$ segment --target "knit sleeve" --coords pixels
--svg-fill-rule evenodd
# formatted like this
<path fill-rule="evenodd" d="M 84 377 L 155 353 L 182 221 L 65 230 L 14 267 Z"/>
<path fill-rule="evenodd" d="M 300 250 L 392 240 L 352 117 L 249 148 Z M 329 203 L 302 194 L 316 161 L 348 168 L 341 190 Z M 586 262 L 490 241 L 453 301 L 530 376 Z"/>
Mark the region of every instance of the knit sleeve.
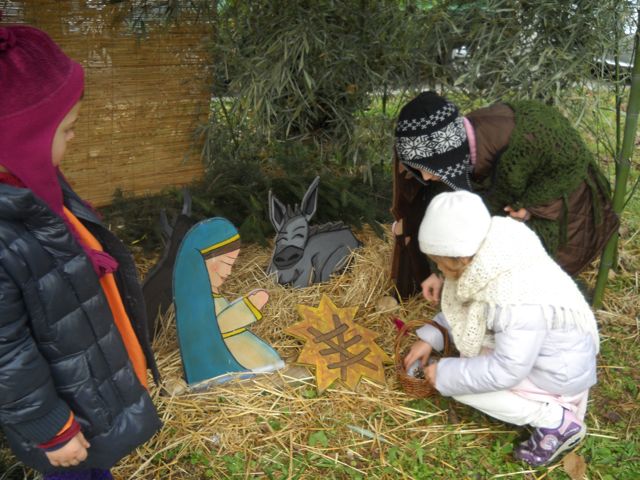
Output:
<path fill-rule="evenodd" d="M 516 142 L 512 136 L 509 148 L 501 157 L 497 164 L 490 199 L 492 210 L 496 213 L 501 213 L 503 208 L 508 205 L 516 209 L 526 207 L 523 201 L 526 197 L 525 193 L 531 184 L 532 180 L 544 161 L 543 156 L 533 148 L 534 137 L 523 136 Z M 520 132 L 514 131 L 516 137 Z"/>
<path fill-rule="evenodd" d="M 527 221 L 527 225 L 537 234 L 548 254 L 553 257 L 557 251 L 560 244 L 561 232 L 561 223 L 557 221 L 540 218 L 533 215 L 529 221 Z"/>
<path fill-rule="evenodd" d="M 500 208 L 509 205 L 516 209 L 540 206 L 570 194 L 585 179 L 592 156 L 579 134 L 566 118 L 555 108 L 533 101 L 522 101 L 511 104 L 515 114 L 516 127 L 512 133 L 507 150 L 501 156 L 496 167 L 492 198 L 496 203 L 491 207 Z"/>
<path fill-rule="evenodd" d="M 20 289 L 6 271 L 0 265 L 0 423 L 5 426 L 11 428 L 36 445 L 50 440 L 61 430 L 69 418 L 71 412 L 67 404 L 58 395 L 51 377 L 48 363 L 41 354 L 31 334 L 28 315 Z"/>
<path fill-rule="evenodd" d="M 75 419 L 74 415 L 72 413 L 67 423 L 59 433 L 53 438 L 47 442 L 38 445 L 39 448 L 47 452 L 51 452 L 62 448 L 79 433 L 81 432 L 81 428 L 79 424 Z"/>

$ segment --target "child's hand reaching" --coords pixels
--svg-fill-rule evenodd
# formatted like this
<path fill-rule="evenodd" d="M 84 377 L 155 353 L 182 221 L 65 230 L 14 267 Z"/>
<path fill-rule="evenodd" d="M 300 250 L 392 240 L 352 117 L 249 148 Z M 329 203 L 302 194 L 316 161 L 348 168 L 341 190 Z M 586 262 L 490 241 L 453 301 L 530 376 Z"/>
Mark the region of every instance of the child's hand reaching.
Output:
<path fill-rule="evenodd" d="M 531 213 L 524 208 L 518 210 L 514 210 L 511 206 L 505 206 L 504 210 L 510 217 L 520 221 L 527 222 L 531 217 Z"/>
<path fill-rule="evenodd" d="M 433 273 L 426 279 L 421 283 L 422 291 L 424 298 L 429 301 L 435 304 L 439 304 L 440 296 L 441 292 L 444 281 L 438 274 Z"/>
<path fill-rule="evenodd" d="M 77 465 L 86 459 L 88 454 L 87 450 L 90 446 L 89 442 L 85 439 L 81 431 L 77 435 L 72 438 L 69 442 L 59 449 L 49 452 L 44 452 L 52 466 L 59 467 L 68 467 Z"/>
<path fill-rule="evenodd" d="M 423 368 L 426 364 L 432 351 L 432 347 L 429 343 L 419 340 L 414 343 L 409 352 L 404 359 L 403 364 L 406 370 L 417 360 L 421 360 L 421 365 Z"/>

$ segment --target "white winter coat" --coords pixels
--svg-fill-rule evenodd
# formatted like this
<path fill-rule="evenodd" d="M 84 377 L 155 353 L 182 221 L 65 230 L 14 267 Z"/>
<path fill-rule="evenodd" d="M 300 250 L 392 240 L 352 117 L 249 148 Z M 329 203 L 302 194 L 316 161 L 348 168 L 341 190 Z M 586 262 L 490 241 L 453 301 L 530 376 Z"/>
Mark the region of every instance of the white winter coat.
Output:
<path fill-rule="evenodd" d="M 588 305 L 572 280 L 546 253 L 536 235 L 522 223 L 504 217 L 494 217 L 488 235 L 460 279 L 445 281 L 442 298 L 442 311 L 434 320 L 447 329 L 462 354 L 461 358 L 444 358 L 437 364 L 436 387 L 442 395 L 449 396 L 505 390 L 514 387 L 526 378 L 538 387 L 553 394 L 573 395 L 584 391 L 596 383 L 596 358 L 599 341 L 595 319 Z M 443 345 L 442 333 L 433 326 L 427 325 L 418 330 L 418 336 L 439 351 Z"/>

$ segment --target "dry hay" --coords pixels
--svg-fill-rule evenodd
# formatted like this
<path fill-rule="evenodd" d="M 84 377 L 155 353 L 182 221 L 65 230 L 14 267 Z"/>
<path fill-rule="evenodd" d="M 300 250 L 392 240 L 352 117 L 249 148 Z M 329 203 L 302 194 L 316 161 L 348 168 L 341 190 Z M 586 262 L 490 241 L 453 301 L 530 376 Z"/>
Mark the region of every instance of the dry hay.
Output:
<path fill-rule="evenodd" d="M 358 306 L 357 323 L 380 333 L 378 344 L 392 357 L 396 329 L 390 318 L 394 314 L 406 319 L 432 316 L 433 312 L 423 300 L 415 299 L 396 307 L 382 306 L 378 301 L 391 290 L 388 268 L 391 252 L 391 244 L 367 231 L 358 234 L 365 246 L 353 254 L 349 268 L 330 282 L 301 289 L 282 287 L 264 273 L 271 251 L 254 245 L 243 249 L 232 275 L 224 287 L 226 296 L 233 299 L 258 287 L 267 289 L 271 296 L 263 319 L 252 327 L 253 331 L 274 346 L 288 365 L 284 371 L 247 380 L 223 384 L 199 393 L 184 392 L 173 310 L 162 319 L 162 333 L 154 345 L 165 388 L 174 394 L 161 395 L 159 389 L 153 389 L 153 396 L 165 426 L 154 438 L 114 469 L 114 474 L 123 478 L 195 478 L 191 468 L 194 452 L 213 458 L 242 453 L 248 466 L 251 459 L 267 459 L 293 469 L 292 456 L 311 452 L 338 463 L 349 463 L 366 475 L 368 462 L 383 463 L 381 443 L 402 445 L 407 434 L 419 430 L 424 445 L 451 433 L 442 431 L 446 421 L 445 413 L 434 405 L 432 413 L 418 412 L 406 406 L 408 397 L 399 391 L 392 364 L 386 367 L 386 387 L 363 380 L 354 392 L 337 383 L 320 396 L 316 394 L 313 372 L 303 367 L 291 367 L 301 348 L 301 342 L 283 332 L 287 327 L 299 321 L 296 304 L 317 306 L 322 294 L 327 294 L 338 307 Z M 309 436 L 318 431 L 328 431 L 331 439 L 329 445 L 310 445 Z M 213 478 L 223 478 L 228 475 L 222 462 L 212 462 Z M 433 416 L 443 416 L 443 421 L 427 427 L 424 421 Z M 264 476 L 261 472 L 247 472 L 245 476 Z M 302 478 L 314 478 L 314 473 L 308 470 Z"/>
<path fill-rule="evenodd" d="M 410 398 L 399 390 L 392 364 L 386 368 L 386 387 L 363 380 L 354 393 L 338 383 L 317 397 L 312 371 L 299 367 L 241 382 L 231 382 L 200 393 L 179 393 L 182 373 L 175 333 L 173 311 L 164 316 L 162 333 L 154 345 L 166 389 L 174 391 L 174 395 L 161 395 L 158 387 L 152 387 L 152 394 L 165 427 L 153 438 L 112 470 L 117 479 L 264 478 L 268 465 L 278 465 L 281 473 L 271 478 L 343 478 L 340 474 L 313 465 L 321 460 L 337 466 L 347 464 L 353 473 L 362 472 L 363 477 L 380 478 L 380 466 L 387 466 L 393 472 L 383 478 L 412 478 L 399 464 L 389 465 L 388 453 L 391 446 L 406 447 L 410 442 L 422 446 L 426 461 L 440 465 L 454 478 L 462 474 L 463 465 L 449 465 L 436 455 L 447 447 L 449 437 L 466 434 L 465 449 L 476 449 L 488 444 L 511 442 L 514 430 L 500 423 L 481 421 L 468 408 L 437 399 L 420 402 L 419 409 L 411 409 Z M 254 246 L 244 248 L 224 292 L 230 297 L 238 296 L 258 287 L 267 288 L 271 296 L 262 321 L 254 325 L 253 330 L 273 345 L 289 365 L 295 360 L 301 347 L 300 342 L 283 331 L 298 320 L 296 304 L 316 305 L 324 292 L 340 307 L 359 305 L 356 322 L 380 333 L 378 344 L 391 356 L 394 349 L 395 327 L 389 318 L 395 314 L 406 320 L 430 317 L 435 312 L 423 300 L 415 298 L 395 309 L 388 307 L 381 312 L 379 299 L 391 290 L 388 274 L 392 245 L 367 231 L 358 234 L 365 246 L 355 254 L 348 270 L 328 283 L 297 290 L 276 285 L 264 272 L 271 250 Z M 636 343 L 639 335 L 638 315 L 640 304 L 637 273 L 640 261 L 640 236 L 623 229 L 621 248 L 621 268 L 610 283 L 603 310 L 597 311 L 603 343 L 615 339 L 619 344 Z M 590 435 L 606 438 L 625 437 L 625 432 L 614 429 L 603 414 L 609 409 L 597 386 L 593 392 L 593 407 L 588 411 Z M 600 384 L 611 384 L 629 368 L 623 359 L 615 360 L 616 365 L 605 365 L 600 358 Z M 537 478 L 531 470 L 514 471 L 512 466 L 490 468 L 499 477 Z M 637 402 L 622 403 L 617 410 L 634 419 L 638 411 Z M 136 260 L 142 272 L 147 271 L 155 261 L 137 251 Z M 241 459 L 235 463 L 245 467 L 239 472 L 231 472 L 221 457 Z M 594 284 L 595 270 L 590 270 L 581 276 L 590 286 Z M 301 473 L 298 459 L 315 454 L 315 460 L 303 460 L 308 469 Z M 311 440 L 320 433 L 325 434 L 326 442 Z M 257 458 L 263 468 L 255 469 Z M 551 467 L 543 477 L 560 465 Z M 1 449 L 0 458 L 8 452 Z"/>
<path fill-rule="evenodd" d="M 379 300 L 392 290 L 388 272 L 392 244 L 366 231 L 358 234 L 365 246 L 355 253 L 348 269 L 328 283 L 297 290 L 280 286 L 264 274 L 271 250 L 254 246 L 243 249 L 230 280 L 224 285 L 228 298 L 235 298 L 255 288 L 266 288 L 271 296 L 263 320 L 253 325 L 252 330 L 273 345 L 289 366 L 284 371 L 239 382 L 231 382 L 200 393 L 181 393 L 182 375 L 172 310 L 163 319 L 163 333 L 154 344 L 165 387 L 175 395 L 163 396 L 156 387 L 152 393 L 165 426 L 157 435 L 114 469 L 115 478 L 153 478 L 172 479 L 213 478 L 266 478 L 265 471 L 251 469 L 258 458 L 261 465 L 279 465 L 285 471 L 275 478 L 319 478 L 327 475 L 327 469 L 316 469 L 311 461 L 302 474 L 294 459 L 310 454 L 336 465 L 346 464 L 366 477 L 379 471 L 380 464 L 396 469 L 389 478 L 411 478 L 408 474 L 388 464 L 386 453 L 391 446 L 403 447 L 409 442 L 417 442 L 423 447 L 428 461 L 440 464 L 454 476 L 460 473 L 459 465 L 448 465 L 430 452 L 450 435 L 472 434 L 466 448 L 472 448 L 493 437 L 512 435 L 513 429 L 500 423 L 469 423 L 470 414 L 457 415 L 452 406 L 436 399 L 421 402 L 419 411 L 410 407 L 409 397 L 400 391 L 392 365 L 387 365 L 385 386 L 364 380 L 354 392 L 337 383 L 320 396 L 316 394 L 313 372 L 303 367 L 291 367 L 301 348 L 301 342 L 283 332 L 287 327 L 299 321 L 296 304 L 317 306 L 323 293 L 328 295 L 338 307 L 359 305 L 355 322 L 380 333 L 378 344 L 392 357 L 396 331 L 390 316 L 397 315 L 405 320 L 431 317 L 435 312 L 419 296 L 397 307 L 381 307 Z M 640 251 L 633 235 L 623 235 L 621 246 L 621 269 L 607 291 L 604 309 L 597 312 L 603 342 L 619 334 L 614 325 L 629 325 L 627 333 L 637 341 L 639 306 L 637 268 Z M 616 433 L 600 424 L 598 408 L 589 410 L 590 435 L 609 436 Z M 232 474 L 220 457 L 238 455 L 245 470 Z M 609 371 L 616 372 L 625 365 L 601 365 L 602 381 L 608 381 Z M 591 287 L 594 283 L 596 270 L 590 270 L 581 277 Z M 310 441 L 320 432 L 325 432 L 326 443 Z M 531 471 L 512 472 L 506 473 L 531 478 Z M 213 459 L 208 466 L 198 462 L 200 458 Z M 598 402 L 598 388 L 594 392 L 594 402 Z"/>
<path fill-rule="evenodd" d="M 302 345 L 298 340 L 284 333 L 284 329 L 299 321 L 296 304 L 317 306 L 322 294 L 327 294 L 338 307 L 359 306 L 355 322 L 380 333 L 377 343 L 392 357 L 396 330 L 390 316 L 396 315 L 406 321 L 432 317 L 435 311 L 418 296 L 395 308 L 379 301 L 392 290 L 388 272 L 392 244 L 367 231 L 358 234 L 365 246 L 354 254 L 348 269 L 327 283 L 302 289 L 282 287 L 264 274 L 272 250 L 255 246 L 244 247 L 229 280 L 224 286 L 226 296 L 234 298 L 257 288 L 266 288 L 271 295 L 263 320 L 252 326 L 252 330 L 274 346 L 287 363 L 287 369 L 277 373 L 216 386 L 205 392 L 191 393 L 185 391 L 175 332 L 173 310 L 162 319 L 162 333 L 154 345 L 165 388 L 174 395 L 162 395 L 157 387 L 152 393 L 165 427 L 152 439 L 113 469 L 116 477 L 124 479 L 265 478 L 266 472 L 252 469 L 258 459 L 261 465 L 277 465 L 282 473 L 274 478 L 319 478 L 328 472 L 306 461 L 307 469 L 302 472 L 294 460 L 309 454 L 336 465 L 346 465 L 366 478 L 384 464 L 395 470 L 388 478 L 412 478 L 387 462 L 386 451 L 392 446 L 404 447 L 410 440 L 423 446 L 428 461 L 440 464 L 454 476 L 460 473 L 459 465 L 450 465 L 431 453 L 434 447 L 451 435 L 473 434 L 466 447 L 471 448 L 497 435 L 510 436 L 514 429 L 499 423 L 470 423 L 467 415 L 458 416 L 450 404 L 445 411 L 439 398 L 422 402 L 419 410 L 409 407 L 409 397 L 400 391 L 392 364 L 386 367 L 386 386 L 363 380 L 355 392 L 337 383 L 318 397 L 312 370 L 293 366 Z M 621 244 L 622 269 L 618 274 L 621 284 L 607 291 L 604 309 L 597 312 L 603 341 L 607 341 L 609 324 L 630 324 L 630 335 L 638 336 L 638 281 L 628 281 L 637 275 L 638 243 L 625 235 Z M 606 436 L 615 432 L 600 427 L 597 411 L 589 411 L 590 434 Z M 239 458 L 244 471 L 232 474 L 222 460 L 222 456 Z M 595 271 L 591 269 L 581 277 L 589 285 L 594 285 Z M 533 478 L 531 469 L 506 474 Z M 326 443 L 312 441 L 313 435 L 324 432 Z M 142 270 L 148 269 L 153 262 L 138 258 Z M 608 366 L 604 365 L 606 379 Z"/>
<path fill-rule="evenodd" d="M 158 387 L 152 387 L 152 394 L 165 427 L 153 438 L 113 469 L 116 479 L 265 478 L 268 465 L 278 465 L 281 473 L 271 478 L 343 478 L 344 474 L 328 472 L 327 467 L 315 467 L 314 462 L 330 462 L 337 466 L 348 464 L 352 472 L 373 478 L 411 478 L 398 464 L 389 465 L 388 452 L 392 446 L 405 447 L 411 442 L 422 446 L 426 461 L 440 465 L 455 479 L 465 468 L 459 464 L 449 465 L 436 455 L 447 447 L 449 437 L 467 434 L 464 448 L 473 449 L 489 444 L 511 442 L 514 429 L 499 423 L 481 421 L 466 408 L 437 398 L 419 403 L 419 409 L 410 408 L 410 398 L 400 391 L 391 364 L 386 369 L 386 386 L 363 380 L 355 393 L 337 383 L 320 396 L 316 394 L 313 372 L 299 367 L 241 382 L 231 382 L 200 393 L 180 392 L 182 373 L 175 333 L 173 311 L 162 318 L 163 332 L 154 345 L 165 388 L 175 395 L 161 395 Z M 395 328 L 389 317 L 396 314 L 406 320 L 431 317 L 435 311 L 418 297 L 395 308 L 380 309 L 380 298 L 391 290 L 388 274 L 392 245 L 367 231 L 358 234 L 365 246 L 355 253 L 349 269 L 328 283 L 295 290 L 278 285 L 263 273 L 271 255 L 269 249 L 252 246 L 243 249 L 232 276 L 224 286 L 230 299 L 258 287 L 266 288 L 271 296 L 264 319 L 253 326 L 254 331 L 273 345 L 289 365 L 294 362 L 301 348 L 300 342 L 283 331 L 298 320 L 296 304 L 316 305 L 324 292 L 340 307 L 355 305 L 360 307 L 355 322 L 380 333 L 378 344 L 391 356 L 394 350 Z M 604 309 L 597 312 L 603 342 L 611 340 L 637 342 L 640 329 L 638 323 L 639 300 L 637 275 L 640 252 L 638 237 L 632 232 L 621 237 L 621 268 L 607 291 Z M 603 415 L 606 408 L 596 386 L 593 393 L 593 407 L 588 411 L 590 435 L 606 438 L 624 437 L 624 433 L 612 428 Z M 621 358 L 616 365 L 604 365 L 601 358 L 600 383 L 609 383 L 629 368 Z M 532 470 L 514 471 L 512 466 L 490 468 L 499 477 L 537 478 Z M 221 457 L 240 458 L 241 472 L 231 472 Z M 147 271 L 154 262 L 137 251 L 136 260 L 142 272 Z M 636 403 L 618 405 L 620 411 L 632 418 L 639 409 Z M 590 270 L 581 276 L 590 286 L 594 284 L 595 270 Z M 315 454 L 315 460 L 303 460 L 308 469 L 301 472 L 298 460 Z M 380 477 L 380 465 L 392 469 L 390 474 Z M 325 434 L 326 442 L 311 440 L 320 433 Z M 551 466 L 544 476 L 562 464 Z M 263 468 L 255 468 L 257 459 Z"/>

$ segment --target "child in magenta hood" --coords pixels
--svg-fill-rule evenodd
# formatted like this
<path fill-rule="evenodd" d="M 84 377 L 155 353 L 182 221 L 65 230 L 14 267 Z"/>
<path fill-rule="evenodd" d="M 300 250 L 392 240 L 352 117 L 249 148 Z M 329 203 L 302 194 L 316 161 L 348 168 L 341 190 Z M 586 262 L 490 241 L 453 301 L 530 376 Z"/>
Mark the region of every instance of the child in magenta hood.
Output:
<path fill-rule="evenodd" d="M 151 369 L 155 379 L 159 378 L 146 330 L 146 314 L 134 262 L 120 241 L 103 225 L 96 213 L 72 190 L 59 169 L 68 144 L 73 138 L 84 89 L 84 74 L 81 65 L 67 57 L 44 32 L 28 26 L 0 26 L 0 205 L 0 424 L 15 455 L 25 464 L 45 474 L 45 479 L 111 479 L 110 467 L 156 433 L 161 424 L 147 390 L 147 369 Z"/>

